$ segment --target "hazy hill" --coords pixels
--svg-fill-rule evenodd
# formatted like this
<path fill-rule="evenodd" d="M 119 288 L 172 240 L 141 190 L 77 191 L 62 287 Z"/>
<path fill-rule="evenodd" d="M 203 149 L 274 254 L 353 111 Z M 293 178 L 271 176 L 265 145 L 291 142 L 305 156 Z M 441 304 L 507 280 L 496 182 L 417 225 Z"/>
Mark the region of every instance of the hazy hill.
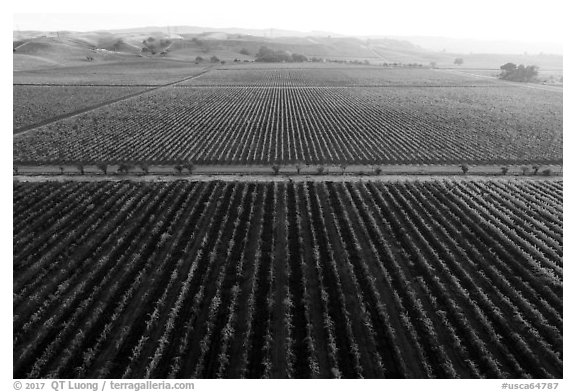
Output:
<path fill-rule="evenodd" d="M 219 28 L 192 26 L 168 26 L 162 27 L 154 26 L 152 27 L 131 28 L 115 30 L 107 30 L 110 32 L 120 34 L 143 33 L 154 31 L 161 31 L 165 33 L 187 34 L 218 33 L 222 33 L 263 37 L 272 38 L 289 37 L 328 36 L 341 36 L 335 33 L 316 31 L 304 32 L 271 28 L 267 29 L 252 29 L 229 27 L 231 28 Z"/>
<path fill-rule="evenodd" d="M 563 50 L 562 45 L 556 43 L 542 42 L 525 42 L 517 41 L 495 40 L 457 39 L 456 38 L 436 37 L 409 36 L 405 37 L 389 37 L 395 39 L 405 39 L 425 49 L 438 52 L 442 51 L 454 53 L 471 54 L 485 53 L 498 54 L 525 54 L 534 55 L 542 53 L 545 54 L 562 55 Z"/>
<path fill-rule="evenodd" d="M 55 32 L 29 31 L 14 31 L 13 36 L 13 54 L 14 70 L 23 70 L 118 61 L 140 57 L 163 57 L 169 60 L 193 61 L 199 56 L 207 59 L 213 56 L 225 61 L 240 60 L 252 60 L 261 46 L 328 60 L 366 60 L 373 64 L 392 63 L 413 63 L 428 65 L 432 62 L 441 67 L 453 67 L 455 57 L 461 57 L 465 60 L 461 68 L 484 68 L 495 69 L 507 62 L 534 64 L 543 68 L 562 70 L 562 55 L 529 55 L 517 54 L 509 55 L 496 53 L 504 47 L 494 46 L 494 52 L 489 53 L 490 45 L 486 46 L 486 55 L 475 50 L 457 51 L 451 49 L 464 46 L 465 42 L 459 42 L 459 46 L 442 45 L 448 41 L 435 40 L 376 37 L 347 37 L 325 32 L 301 32 L 271 29 L 260 30 L 235 28 L 221 29 L 187 26 L 172 26 L 167 27 L 148 27 L 106 31 L 78 32 L 63 31 Z M 143 41 L 151 39 L 156 47 L 154 51 L 147 50 Z M 430 50 L 434 45 L 441 46 L 443 50 Z M 481 47 L 468 44 L 467 49 Z"/>

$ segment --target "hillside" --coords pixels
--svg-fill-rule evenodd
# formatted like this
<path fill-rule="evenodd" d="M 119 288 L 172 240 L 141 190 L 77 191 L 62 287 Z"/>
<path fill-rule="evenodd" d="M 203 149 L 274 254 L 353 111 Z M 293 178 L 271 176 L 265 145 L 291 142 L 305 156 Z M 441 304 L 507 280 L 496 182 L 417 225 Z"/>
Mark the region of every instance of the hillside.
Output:
<path fill-rule="evenodd" d="M 110 31 L 78 32 L 55 32 L 23 31 L 13 32 L 13 58 L 15 71 L 90 64 L 96 62 L 116 62 L 139 57 L 163 57 L 167 59 L 182 61 L 195 61 L 198 56 L 207 59 L 213 56 L 225 61 L 252 61 L 261 46 L 265 46 L 273 50 L 301 54 L 310 58 L 314 57 L 327 61 L 367 61 L 373 64 L 392 63 L 429 65 L 434 62 L 438 67 L 453 67 L 455 57 L 464 58 L 463 68 L 498 69 L 500 65 L 509 62 L 538 65 L 543 70 L 562 71 L 562 55 L 538 55 L 518 54 L 508 55 L 499 53 L 493 54 L 471 53 L 467 54 L 430 50 L 404 39 L 345 37 L 328 33 L 304 33 L 276 30 L 215 29 L 199 27 L 178 26 L 169 29 L 156 27 Z"/>

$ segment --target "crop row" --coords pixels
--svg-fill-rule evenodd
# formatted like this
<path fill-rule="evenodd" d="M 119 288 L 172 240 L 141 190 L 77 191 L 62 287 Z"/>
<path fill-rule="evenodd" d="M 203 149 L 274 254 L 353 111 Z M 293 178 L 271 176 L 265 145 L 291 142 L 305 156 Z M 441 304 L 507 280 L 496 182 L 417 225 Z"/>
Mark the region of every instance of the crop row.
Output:
<path fill-rule="evenodd" d="M 255 64 L 245 68 L 241 66 L 228 69 L 221 69 L 213 70 L 195 79 L 178 84 L 182 86 L 256 86 L 279 87 L 314 86 L 327 86 L 331 87 L 352 86 L 452 86 L 498 86 L 499 82 L 495 80 L 473 78 L 465 75 L 425 69 L 389 69 L 365 67 L 297 68 L 285 67 L 279 68 L 277 64 L 274 68 L 255 68 Z"/>
<path fill-rule="evenodd" d="M 429 378 L 553 378 L 562 377 L 562 196 L 562 181 L 439 181 L 283 183 L 203 182 L 140 183 L 118 182 L 14 183 L 14 345 L 14 378 L 166 378 L 260 377 Z"/>
<path fill-rule="evenodd" d="M 549 163 L 562 161 L 562 95 L 544 91 L 513 88 L 307 88 L 179 88 L 173 87 L 146 94 L 48 125 L 14 139 L 14 161 L 18 163 L 131 162 L 165 163 L 190 162 L 201 164 L 282 164 L 299 162 L 313 164 L 372 164 Z"/>
<path fill-rule="evenodd" d="M 36 124 L 49 119 L 129 95 L 144 90 L 144 87 L 116 87 L 86 86 L 82 87 L 76 86 L 13 86 L 13 128 L 16 132 L 19 128 Z"/>
<path fill-rule="evenodd" d="M 96 63 L 88 65 L 60 67 L 13 72 L 13 80 L 14 84 L 33 85 L 58 86 L 62 85 L 71 86 L 143 86 L 156 86 L 175 82 L 200 73 L 205 69 L 205 65 L 195 65 L 185 62 L 140 58 L 141 59 L 116 62 L 110 62 Z"/>

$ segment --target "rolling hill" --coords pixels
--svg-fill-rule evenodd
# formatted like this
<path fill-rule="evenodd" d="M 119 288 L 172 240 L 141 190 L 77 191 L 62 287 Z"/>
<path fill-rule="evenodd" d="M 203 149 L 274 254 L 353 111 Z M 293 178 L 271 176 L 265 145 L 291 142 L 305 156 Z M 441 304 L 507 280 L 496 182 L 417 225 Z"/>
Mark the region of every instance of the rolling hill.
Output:
<path fill-rule="evenodd" d="M 557 70 L 562 70 L 562 55 L 516 55 L 471 53 L 463 54 L 429 50 L 404 39 L 346 37 L 335 34 L 319 32 L 304 33 L 272 29 L 266 30 L 222 29 L 182 26 L 168 28 L 153 27 L 134 29 L 85 32 L 66 32 L 17 31 L 13 33 L 13 59 L 15 71 L 40 69 L 48 67 L 78 66 L 101 62 L 118 62 L 139 57 L 162 57 L 168 60 L 193 61 L 199 56 L 206 59 L 215 56 L 224 61 L 251 61 L 262 45 L 277 51 L 296 53 L 329 61 L 368 61 L 372 64 L 393 63 L 428 65 L 435 62 L 438 67 L 453 67 L 455 57 L 464 58 L 463 68 L 479 68 L 496 69 L 508 61 L 537 65 L 542 68 Z"/>

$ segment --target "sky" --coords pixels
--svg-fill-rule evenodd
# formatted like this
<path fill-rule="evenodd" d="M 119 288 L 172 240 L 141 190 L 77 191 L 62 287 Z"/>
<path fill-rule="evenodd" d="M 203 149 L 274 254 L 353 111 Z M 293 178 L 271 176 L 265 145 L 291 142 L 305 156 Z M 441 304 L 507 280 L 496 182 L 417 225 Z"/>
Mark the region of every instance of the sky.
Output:
<path fill-rule="evenodd" d="M 281 1 L 269 0 L 213 0 L 199 1 L 191 0 L 143 2 L 139 1 L 101 0 L 97 2 L 45 1 L 25 0 L 13 5 L 13 30 L 71 30 L 82 31 L 151 26 L 184 25 L 210 27 L 274 28 L 302 31 L 323 31 L 346 35 L 419 36 L 435 36 L 467 39 L 562 43 L 565 37 L 562 17 L 566 15 L 565 1 L 559 0 L 536 1 L 530 0 L 479 0 L 471 1 L 459 0 L 398 0 L 394 1 L 350 0 L 343 1 L 285 0 Z"/>

